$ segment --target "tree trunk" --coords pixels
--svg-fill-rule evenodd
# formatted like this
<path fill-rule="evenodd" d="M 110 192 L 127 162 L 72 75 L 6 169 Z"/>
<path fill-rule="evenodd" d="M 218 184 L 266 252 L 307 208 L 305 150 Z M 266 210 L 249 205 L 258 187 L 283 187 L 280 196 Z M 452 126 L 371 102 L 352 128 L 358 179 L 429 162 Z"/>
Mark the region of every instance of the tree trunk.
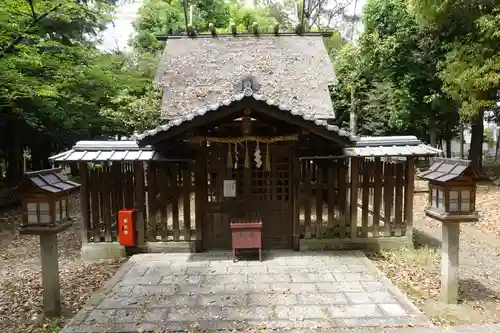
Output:
<path fill-rule="evenodd" d="M 484 115 L 484 111 L 480 111 L 474 118 L 471 124 L 471 140 L 469 153 L 468 158 L 471 162 L 471 166 L 478 172 L 482 172 L 482 147 L 484 136 L 484 125 L 483 121 Z"/>
<path fill-rule="evenodd" d="M 350 133 L 352 136 L 356 136 L 357 119 L 356 114 L 355 94 L 355 89 L 353 86 L 351 89 L 351 100 L 350 119 Z"/>
<path fill-rule="evenodd" d="M 70 166 L 71 176 L 76 177 L 79 173 L 78 164 L 76 163 L 70 163 L 69 166 Z"/>
<path fill-rule="evenodd" d="M 498 128 L 496 137 L 495 154 L 495 162 L 498 162 L 498 155 L 500 147 L 500 128 L 499 130 Z"/>
<path fill-rule="evenodd" d="M 429 120 L 429 144 L 433 147 L 437 147 L 437 132 L 435 122 L 435 120 L 431 117 Z"/>
<path fill-rule="evenodd" d="M 50 144 L 45 140 L 41 138 L 36 144 L 30 145 L 31 155 L 31 165 L 33 171 L 52 168 L 51 167 L 49 159 L 50 155 Z"/>
<path fill-rule="evenodd" d="M 464 126 L 462 122 L 460 124 L 460 157 L 462 160 L 465 156 L 464 151 Z"/>
<path fill-rule="evenodd" d="M 7 159 L 6 178 L 7 183 L 14 186 L 18 185 L 22 179 L 24 172 L 23 149 L 21 134 L 21 130 L 16 120 L 11 120 L 7 128 L 7 137 L 9 144 L 6 150 Z"/>
<path fill-rule="evenodd" d="M 448 136 L 445 140 L 446 144 L 446 155 L 449 159 L 450 158 L 452 157 L 451 142 L 452 142 L 451 137 Z"/>
<path fill-rule="evenodd" d="M 41 170 L 43 168 L 42 165 L 42 160 L 39 153 L 38 153 L 37 149 L 33 149 L 35 150 L 31 150 L 31 161 L 30 166 L 31 166 L 30 170 L 33 171 Z"/>

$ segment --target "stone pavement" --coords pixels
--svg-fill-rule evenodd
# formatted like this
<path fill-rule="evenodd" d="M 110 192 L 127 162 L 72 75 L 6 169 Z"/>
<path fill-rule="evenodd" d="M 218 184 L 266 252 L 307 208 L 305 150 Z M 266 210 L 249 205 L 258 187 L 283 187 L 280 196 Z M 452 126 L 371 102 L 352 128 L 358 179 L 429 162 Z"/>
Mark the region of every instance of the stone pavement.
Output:
<path fill-rule="evenodd" d="M 125 332 L 198 329 L 203 330 L 223 330 L 264 328 L 268 330 L 313 329 L 334 332 L 333 328 L 379 327 L 378 333 L 381 327 L 402 326 L 430 326 L 429 322 L 389 280 L 360 251 L 326 252 L 276 252 L 264 253 L 263 262 L 241 260 L 233 264 L 230 253 L 170 254 L 142 254 L 133 256 L 101 290 L 95 294 L 80 312 L 75 316 L 61 333 L 94 332 Z"/>

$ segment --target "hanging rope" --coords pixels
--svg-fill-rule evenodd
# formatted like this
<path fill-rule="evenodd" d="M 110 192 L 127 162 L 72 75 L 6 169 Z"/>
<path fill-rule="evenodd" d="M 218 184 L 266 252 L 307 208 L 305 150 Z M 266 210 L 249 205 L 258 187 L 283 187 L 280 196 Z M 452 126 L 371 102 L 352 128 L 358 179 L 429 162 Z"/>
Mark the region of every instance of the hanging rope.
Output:
<path fill-rule="evenodd" d="M 249 168 L 250 164 L 249 163 L 249 159 L 248 144 L 246 140 L 245 142 L 245 155 L 244 166 L 245 168 Z"/>
<path fill-rule="evenodd" d="M 265 171 L 269 172 L 271 170 L 271 166 L 269 150 L 269 144 L 266 144 L 266 154 L 265 167 Z"/>
<path fill-rule="evenodd" d="M 237 169 L 238 167 L 239 154 L 238 149 L 238 144 L 236 143 L 234 143 L 234 169 Z"/>
<path fill-rule="evenodd" d="M 225 137 L 201 137 L 201 136 L 189 138 L 188 141 L 191 142 L 200 142 L 207 141 L 205 142 L 224 143 L 241 143 L 251 141 L 263 143 L 272 143 L 284 141 L 298 141 L 298 135 L 291 135 L 287 136 L 265 137 L 250 136 L 246 137 L 223 138 Z"/>
<path fill-rule="evenodd" d="M 231 144 L 228 144 L 228 148 L 227 161 L 227 168 L 230 169 L 233 167 L 233 160 L 231 152 Z"/>

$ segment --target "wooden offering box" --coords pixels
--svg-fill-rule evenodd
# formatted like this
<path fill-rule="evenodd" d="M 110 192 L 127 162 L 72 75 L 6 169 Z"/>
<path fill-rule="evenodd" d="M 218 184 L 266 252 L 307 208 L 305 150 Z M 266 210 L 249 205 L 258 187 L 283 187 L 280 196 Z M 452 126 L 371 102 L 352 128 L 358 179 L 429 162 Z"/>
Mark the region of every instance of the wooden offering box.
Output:
<path fill-rule="evenodd" d="M 249 220 L 243 219 L 241 220 L 233 220 L 230 225 L 231 229 L 232 237 L 232 246 L 233 262 L 237 261 L 236 260 L 236 249 L 259 249 L 259 261 L 262 261 L 262 220 Z"/>

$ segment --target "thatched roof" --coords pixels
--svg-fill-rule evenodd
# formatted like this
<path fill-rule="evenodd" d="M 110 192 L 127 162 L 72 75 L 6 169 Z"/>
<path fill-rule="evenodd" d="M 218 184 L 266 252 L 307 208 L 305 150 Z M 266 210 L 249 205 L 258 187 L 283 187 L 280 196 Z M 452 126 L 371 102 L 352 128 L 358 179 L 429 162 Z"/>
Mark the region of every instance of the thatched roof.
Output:
<path fill-rule="evenodd" d="M 225 99 L 237 92 L 241 80 L 248 75 L 253 75 L 261 86 L 259 92 L 264 96 L 324 118 L 332 118 L 334 114 L 328 88 L 335 80 L 333 69 L 321 36 L 274 36 L 258 37 L 252 36 L 238 37 L 226 36 L 214 38 L 191 38 L 169 39 L 158 69 L 157 84 L 164 89 L 163 106 L 163 116 L 168 119 L 176 118 L 210 103 L 215 103 Z"/>

